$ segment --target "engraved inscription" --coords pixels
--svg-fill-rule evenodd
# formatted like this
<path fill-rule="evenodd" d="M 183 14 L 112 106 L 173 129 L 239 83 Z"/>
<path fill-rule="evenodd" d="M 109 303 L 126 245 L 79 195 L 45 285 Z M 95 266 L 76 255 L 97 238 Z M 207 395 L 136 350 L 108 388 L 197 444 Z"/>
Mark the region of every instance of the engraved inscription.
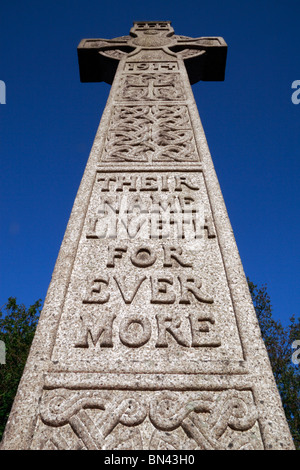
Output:
<path fill-rule="evenodd" d="M 66 298 L 62 325 L 59 329 L 52 357 L 53 362 L 61 363 L 62 370 L 68 370 L 74 360 L 78 371 L 88 370 L 127 373 L 159 373 L 163 370 L 169 373 L 210 373 L 217 370 L 225 374 L 244 373 L 244 359 L 216 234 L 216 230 L 205 188 L 203 172 L 134 172 L 121 174 L 117 172 L 104 173 L 98 170 L 79 248 L 82 263 L 75 265 L 74 277 L 69 288 L 76 292 L 76 302 Z M 214 265 L 218 265 L 220 275 L 217 280 L 212 274 Z M 229 327 L 224 330 L 222 326 L 224 320 Z M 69 349 L 64 353 L 67 337 Z"/>
<path fill-rule="evenodd" d="M 178 68 L 178 63 L 174 61 L 175 62 L 126 62 L 125 67 L 125 72 L 171 72 L 178 71 L 179 67 Z"/>
<path fill-rule="evenodd" d="M 144 346 L 153 336 L 154 340 L 154 346 L 157 348 L 167 348 L 174 343 L 187 348 L 191 347 L 195 348 L 204 347 L 215 348 L 221 346 L 221 338 L 213 332 L 212 326 L 216 322 L 211 312 L 192 312 L 187 317 L 181 314 L 174 317 L 170 314 L 166 313 L 158 313 L 155 317 L 155 321 L 151 322 L 149 318 L 141 314 L 128 315 L 120 321 L 116 320 L 117 316 L 111 313 L 103 315 L 101 318 L 96 319 L 87 314 L 80 317 L 82 322 L 74 348 L 111 348 L 120 341 L 124 346 L 137 348 Z M 170 303 L 159 300 L 159 303 Z"/>
<path fill-rule="evenodd" d="M 170 334 L 179 345 L 186 347 L 219 347 L 221 343 L 220 338 L 210 331 L 215 322 L 212 312 L 203 310 L 197 312 L 193 311 L 186 315 L 178 309 L 180 305 L 214 304 L 213 298 L 209 297 L 202 288 L 202 280 L 193 274 L 185 275 L 181 273 L 175 277 L 171 272 L 165 271 L 160 275 L 156 275 L 154 270 L 150 276 L 146 274 L 148 268 L 153 266 L 157 260 L 157 255 L 149 245 L 138 245 L 133 249 L 129 246 L 108 245 L 106 267 L 110 270 L 115 268 L 119 271 L 125 257 L 128 257 L 132 265 L 142 270 L 145 274 L 130 276 L 100 274 L 92 278 L 88 283 L 83 303 L 97 305 L 107 304 L 111 299 L 111 286 L 114 293 L 119 292 L 119 297 L 127 305 L 132 305 L 143 285 L 150 292 L 148 296 L 151 305 L 178 305 L 175 314 L 158 312 L 152 320 L 152 326 L 149 318 L 139 314 L 130 314 L 115 322 L 117 315 L 111 313 L 102 315 L 100 319 L 88 313 L 80 316 L 82 322 L 79 337 L 75 344 L 76 348 L 94 346 L 99 342 L 100 347 L 113 347 L 113 328 L 117 329 L 120 341 L 127 347 L 141 347 L 149 341 L 152 334 L 153 325 L 157 339 L 154 347 L 168 347 L 168 341 Z M 181 248 L 163 245 L 164 268 L 173 266 L 174 262 L 177 266 L 188 269 L 192 267 L 192 263 L 186 262 L 186 256 Z"/>
<path fill-rule="evenodd" d="M 186 243 L 197 241 L 201 242 L 205 237 L 212 239 L 216 237 L 212 217 L 206 212 L 199 194 L 200 187 L 194 176 L 176 175 L 172 176 L 162 175 L 115 175 L 99 173 L 96 179 L 100 192 L 98 199 L 98 211 L 88 214 L 86 233 L 86 239 L 129 239 L 185 240 Z"/>
<path fill-rule="evenodd" d="M 130 283 L 126 276 L 116 276 L 103 275 L 96 276 L 91 282 L 88 288 L 86 289 L 88 293 L 82 301 L 86 304 L 103 304 L 109 302 L 110 296 L 108 288 L 112 283 L 117 286 L 123 300 L 127 304 L 131 304 L 134 298 L 141 287 L 142 284 L 146 279 L 150 282 L 146 282 L 151 286 L 151 293 L 150 302 L 154 304 L 173 304 L 177 298 L 179 304 L 188 305 L 197 301 L 201 303 L 209 304 L 213 304 L 213 299 L 203 292 L 201 279 L 194 275 L 185 275 L 181 274 L 176 277 L 166 273 L 162 276 L 157 275 L 145 276 L 136 276 L 136 280 L 130 279 Z"/>

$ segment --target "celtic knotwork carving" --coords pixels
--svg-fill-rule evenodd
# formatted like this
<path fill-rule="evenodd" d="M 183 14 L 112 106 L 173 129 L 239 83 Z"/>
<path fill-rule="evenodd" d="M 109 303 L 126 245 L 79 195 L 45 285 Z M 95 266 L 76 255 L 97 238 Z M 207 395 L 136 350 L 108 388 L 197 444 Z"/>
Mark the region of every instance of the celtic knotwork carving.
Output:
<path fill-rule="evenodd" d="M 181 100 L 185 99 L 182 83 L 179 74 L 173 73 L 172 74 L 166 73 L 148 73 L 143 74 L 130 74 L 122 76 L 117 99 L 124 100 L 130 100 L 134 101 L 141 100 L 162 100 L 166 101 L 177 100 Z"/>
<path fill-rule="evenodd" d="M 165 106 L 161 105 L 152 106 L 148 106 L 116 106 L 113 112 L 110 128 L 108 132 L 104 154 L 101 161 L 137 161 L 141 162 L 164 161 L 199 161 L 196 149 L 188 111 L 186 106 L 180 105 Z"/>
<path fill-rule="evenodd" d="M 186 106 L 184 105 L 161 106 L 157 105 L 152 107 L 152 111 L 154 116 L 159 122 L 162 129 L 174 130 L 179 129 L 177 130 L 184 129 L 191 129 L 191 123 L 188 111 Z"/>
<path fill-rule="evenodd" d="M 83 409 L 90 407 L 105 410 L 105 400 L 100 400 L 98 396 L 93 392 L 89 392 L 84 396 L 78 396 L 78 394 L 69 396 L 65 390 L 61 390 L 58 392 L 56 391 L 47 393 L 47 400 L 44 399 L 41 404 L 41 416 L 45 423 L 54 426 L 61 426 L 66 424 L 69 422 L 70 418 Z"/>
<path fill-rule="evenodd" d="M 153 119 L 150 115 L 150 107 L 145 107 L 139 106 L 134 108 L 130 107 L 116 107 L 113 114 L 105 148 L 104 161 L 148 161 L 148 151 L 153 152 L 154 148 L 151 142 L 151 126 Z"/>
<path fill-rule="evenodd" d="M 243 431 L 252 427 L 257 419 L 257 413 L 255 408 L 252 403 L 247 402 L 239 396 L 238 392 L 228 391 L 230 392 L 224 392 L 222 398 L 215 408 L 211 418 L 210 423 L 212 426 L 212 430 L 216 437 L 220 438 L 228 426 L 232 429 L 239 431 Z"/>
<path fill-rule="evenodd" d="M 158 392 L 118 392 L 80 391 L 52 390 L 45 393 L 41 405 L 40 414 L 42 422 L 53 432 L 42 445 L 42 448 L 62 448 L 111 449 L 212 449 L 217 450 L 226 449 L 253 449 L 253 438 L 257 444 L 260 438 L 259 429 L 256 425 L 258 417 L 251 392 L 245 391 L 228 390 L 221 392 L 192 392 L 188 393 L 164 391 Z M 151 424 L 152 428 L 147 443 L 141 430 L 144 424 L 148 430 Z M 59 428 L 63 429 L 60 440 L 54 430 Z M 69 443 L 70 431 L 74 435 L 73 445 Z M 44 435 L 48 433 L 44 430 Z"/>
<path fill-rule="evenodd" d="M 157 429 L 165 431 L 170 431 L 175 429 L 182 425 L 182 423 L 188 416 L 192 412 L 211 412 L 211 403 L 209 399 L 199 399 L 191 403 L 186 404 L 179 401 L 177 397 L 167 392 L 165 395 L 160 396 L 150 403 L 149 417 L 152 423 Z"/>
<path fill-rule="evenodd" d="M 177 429 L 180 425 L 187 436 L 191 438 L 196 442 L 199 449 L 208 449 L 220 450 L 224 448 L 220 441 L 220 439 L 228 428 L 240 431 L 247 431 L 253 427 L 257 419 L 257 413 L 252 401 L 246 400 L 240 396 L 237 391 L 228 391 L 223 393 L 221 397 L 216 404 L 210 395 L 202 394 L 200 398 L 186 404 L 178 401 L 175 396 L 169 395 L 162 397 L 161 401 L 153 401 L 150 405 L 149 418 L 156 428 L 152 436 L 152 445 L 159 445 L 159 441 L 163 441 L 170 444 L 170 440 L 167 433 L 162 433 L 162 431 L 171 431 Z M 235 440 L 234 446 L 236 449 L 244 447 L 251 448 L 251 443 L 243 436 L 238 436 Z M 204 413 L 208 414 L 208 418 L 205 420 L 200 419 L 199 414 Z"/>
<path fill-rule="evenodd" d="M 81 440 L 87 449 L 92 450 L 98 450 L 106 448 L 105 439 L 119 423 L 128 426 L 136 426 L 142 423 L 147 414 L 147 409 L 145 405 L 132 398 L 121 400 L 118 404 L 112 403 L 107 394 L 104 397 L 98 398 L 96 392 L 87 392 L 86 396 L 81 396 L 80 392 L 76 393 L 70 397 L 66 391 L 50 391 L 41 403 L 41 418 L 44 423 L 53 426 L 61 426 L 68 423 L 72 428 L 74 432 Z M 95 422 L 85 409 L 94 409 L 103 410 L 104 412 L 99 421 Z"/>
<path fill-rule="evenodd" d="M 158 450 L 195 450 L 197 447 L 197 443 L 192 439 L 190 439 L 186 436 L 178 434 L 156 430 L 155 430 L 151 436 L 149 444 L 149 449 Z"/>
<path fill-rule="evenodd" d="M 152 160 L 157 161 L 193 161 L 193 158 L 190 158 L 191 154 L 195 159 L 195 150 L 192 131 L 188 130 L 164 130 L 162 129 L 157 131 L 156 140 L 159 149 L 157 153 Z"/>

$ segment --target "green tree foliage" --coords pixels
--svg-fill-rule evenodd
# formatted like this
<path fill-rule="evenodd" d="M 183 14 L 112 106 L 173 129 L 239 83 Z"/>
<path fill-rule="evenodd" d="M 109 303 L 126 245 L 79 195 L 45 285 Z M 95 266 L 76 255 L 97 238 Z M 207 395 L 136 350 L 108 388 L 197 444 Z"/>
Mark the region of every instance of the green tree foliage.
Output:
<path fill-rule="evenodd" d="M 4 429 L 18 386 L 27 358 L 32 341 L 41 309 L 41 299 L 36 302 L 27 309 L 22 305 L 17 304 L 16 298 L 10 297 L 6 305 L 0 310 L 0 340 L 4 342 L 6 351 L 6 364 L 0 364 L 0 440 L 1 440 Z"/>
<path fill-rule="evenodd" d="M 278 389 L 282 400 L 283 406 L 296 448 L 300 450 L 300 368 L 299 364 L 294 364 L 292 360 L 292 355 L 294 351 L 292 345 L 295 340 L 300 340 L 300 317 L 296 320 L 294 316 L 291 317 L 288 326 L 284 327 L 280 321 L 273 318 L 271 301 L 265 286 L 259 287 L 248 280 L 248 284 L 260 326 L 263 339 L 267 349 Z"/>

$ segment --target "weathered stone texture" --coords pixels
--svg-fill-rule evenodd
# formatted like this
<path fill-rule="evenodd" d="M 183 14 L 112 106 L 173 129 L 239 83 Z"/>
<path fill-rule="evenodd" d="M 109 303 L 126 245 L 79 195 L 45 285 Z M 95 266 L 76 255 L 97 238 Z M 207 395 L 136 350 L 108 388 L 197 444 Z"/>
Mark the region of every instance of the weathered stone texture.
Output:
<path fill-rule="evenodd" d="M 79 189 L 58 258 L 36 334 L 2 444 L 3 449 L 291 449 L 293 445 L 260 332 L 233 234 L 190 86 L 197 80 L 223 80 L 227 46 L 222 38 L 191 38 L 176 35 L 168 22 L 136 22 L 129 35 L 111 40 L 82 40 L 78 50 L 82 81 L 113 81 L 112 88 Z"/>

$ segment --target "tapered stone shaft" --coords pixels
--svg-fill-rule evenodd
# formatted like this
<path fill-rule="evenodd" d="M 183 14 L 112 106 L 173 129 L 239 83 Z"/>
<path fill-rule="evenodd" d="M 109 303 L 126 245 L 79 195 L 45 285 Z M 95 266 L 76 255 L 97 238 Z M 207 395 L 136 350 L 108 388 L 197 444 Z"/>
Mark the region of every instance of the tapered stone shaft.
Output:
<path fill-rule="evenodd" d="M 260 331 L 232 230 L 190 85 L 200 80 L 224 80 L 227 46 L 222 38 L 193 38 L 175 35 L 170 22 L 135 22 L 130 35 L 110 40 L 85 39 L 78 48 L 81 81 L 104 81 L 113 84 L 71 214 L 28 360 L 8 423 L 2 445 L 2 449 L 44 449 L 153 450 L 294 449 L 293 444 Z"/>

